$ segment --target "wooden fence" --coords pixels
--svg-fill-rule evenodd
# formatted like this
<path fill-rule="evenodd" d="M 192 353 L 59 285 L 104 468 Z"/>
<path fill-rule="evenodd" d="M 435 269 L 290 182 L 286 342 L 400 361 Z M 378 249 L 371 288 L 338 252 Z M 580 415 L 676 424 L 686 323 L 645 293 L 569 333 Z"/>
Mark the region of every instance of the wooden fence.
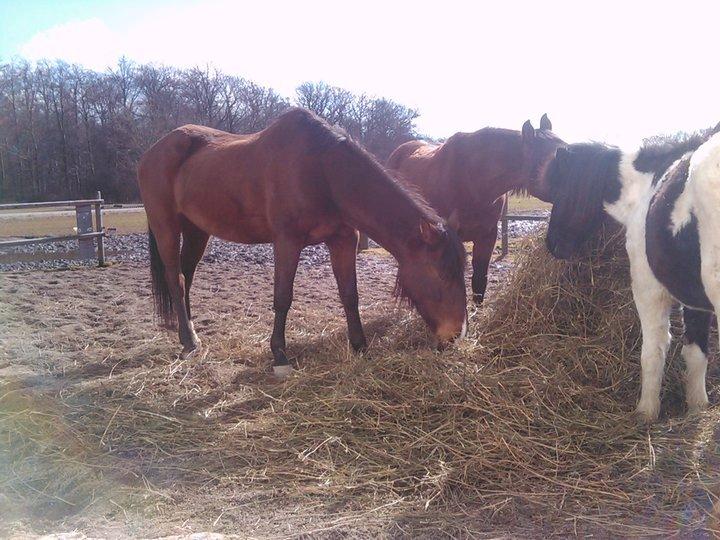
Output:
<path fill-rule="evenodd" d="M 97 257 L 99 266 L 105 266 L 105 254 L 104 239 L 106 234 L 103 222 L 102 206 L 103 200 L 99 190 L 95 199 L 10 204 L 0 204 L 0 211 L 6 210 L 71 207 L 75 208 L 77 228 L 77 234 L 5 241 L 0 241 L 0 249 L 9 247 L 33 245 L 69 240 L 77 240 L 81 258 L 86 259 Z M 95 223 L 93 227 L 93 209 L 94 207 Z M 97 239 L 97 252 L 94 243 Z"/>
<path fill-rule="evenodd" d="M 514 215 L 508 214 L 507 205 L 505 205 L 501 217 L 501 257 L 505 257 L 509 252 L 509 229 L 508 225 L 509 221 L 547 221 L 548 217 L 544 215 Z M 365 234 L 361 233 L 357 251 L 362 251 L 369 248 L 369 239 Z"/>
<path fill-rule="evenodd" d="M 507 203 L 503 209 L 501 217 L 501 257 L 505 257 L 509 252 L 509 236 L 508 225 L 509 221 L 547 221 L 548 217 L 544 215 L 514 215 L 508 214 Z"/>
<path fill-rule="evenodd" d="M 38 244 L 77 239 L 80 247 L 81 258 L 95 258 L 94 244 L 93 240 L 97 238 L 97 255 L 99 266 L 104 266 L 105 258 L 104 239 L 106 235 L 103 223 L 102 208 L 103 200 L 98 190 L 96 199 L 83 200 L 12 204 L 0 204 L 0 211 L 14 209 L 29 209 L 55 207 L 75 207 L 78 234 L 8 241 L 0 241 L 0 249 L 7 247 Z M 508 214 L 507 204 L 501 216 L 501 248 L 502 258 L 509 253 L 509 221 L 546 221 L 548 216 L 540 215 L 516 215 Z M 361 233 L 358 251 L 368 249 L 368 237 Z M 115 205 L 119 207 L 142 207 L 142 203 L 135 205 Z M 94 207 L 95 219 L 95 225 L 93 229 L 91 207 Z"/>

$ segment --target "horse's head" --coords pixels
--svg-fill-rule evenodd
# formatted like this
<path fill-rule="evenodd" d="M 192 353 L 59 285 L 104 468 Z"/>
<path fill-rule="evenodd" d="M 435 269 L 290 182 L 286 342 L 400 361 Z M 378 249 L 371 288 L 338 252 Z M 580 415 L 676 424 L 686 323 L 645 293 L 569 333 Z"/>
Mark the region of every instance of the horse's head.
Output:
<path fill-rule="evenodd" d="M 465 334 L 467 321 L 466 298 L 464 271 L 466 254 L 464 248 L 455 231 L 440 222 L 423 221 L 417 231 L 417 235 L 409 242 L 410 248 L 399 263 L 395 293 L 397 297 L 407 300 L 419 313 L 437 337 L 440 347 Z"/>
<path fill-rule="evenodd" d="M 572 144 L 558 149 L 555 157 L 550 164 L 546 175 L 548 180 L 553 205 L 546 240 L 549 251 L 557 258 L 567 259 L 578 253 L 583 244 L 598 230 L 605 218 L 604 206 L 617 200 L 620 195 L 619 165 L 621 154 L 619 149 L 596 143 Z"/>
<path fill-rule="evenodd" d="M 546 173 L 549 162 L 553 159 L 558 148 L 565 146 L 564 142 L 552 132 L 552 124 L 547 115 L 543 114 L 540 121 L 540 128 L 535 131 L 529 119 L 522 125 L 522 147 L 524 172 L 527 176 L 527 189 L 528 193 L 546 202 L 550 202 L 550 189 L 546 179 Z"/>

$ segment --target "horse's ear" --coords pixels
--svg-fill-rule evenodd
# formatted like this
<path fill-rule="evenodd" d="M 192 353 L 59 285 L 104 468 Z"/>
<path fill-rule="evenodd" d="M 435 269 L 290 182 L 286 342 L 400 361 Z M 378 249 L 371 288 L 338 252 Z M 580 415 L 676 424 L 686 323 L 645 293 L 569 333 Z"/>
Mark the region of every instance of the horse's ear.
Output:
<path fill-rule="evenodd" d="M 420 235 L 423 242 L 428 245 L 431 246 L 435 245 L 441 238 L 442 232 L 439 227 L 438 224 L 423 220 L 420 225 Z"/>
<path fill-rule="evenodd" d="M 535 137 L 535 131 L 529 119 L 522 125 L 522 135 L 523 141 L 527 142 L 531 140 Z"/>
<path fill-rule="evenodd" d="M 458 232 L 460 227 L 460 221 L 459 214 L 456 208 L 450 215 L 447 220 L 447 224 L 450 228 L 456 232 Z"/>
<path fill-rule="evenodd" d="M 540 120 L 540 130 L 546 130 L 551 131 L 552 129 L 552 124 L 548 117 L 546 113 L 544 114 L 543 114 Z"/>

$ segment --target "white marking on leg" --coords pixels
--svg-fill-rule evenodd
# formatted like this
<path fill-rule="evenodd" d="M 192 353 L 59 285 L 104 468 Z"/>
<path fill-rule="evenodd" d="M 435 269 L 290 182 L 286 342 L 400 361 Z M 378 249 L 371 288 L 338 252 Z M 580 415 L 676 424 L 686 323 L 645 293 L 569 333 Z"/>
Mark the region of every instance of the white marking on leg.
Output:
<path fill-rule="evenodd" d="M 707 358 L 703 351 L 696 343 L 684 345 L 682 349 L 682 355 L 686 365 L 686 378 L 685 382 L 686 396 L 689 412 L 694 412 L 702 409 L 706 407 L 708 403 L 708 398 L 706 390 L 706 380 Z"/>
<path fill-rule="evenodd" d="M 273 372 L 275 376 L 281 379 L 285 379 L 289 377 L 293 372 L 293 368 L 289 365 L 281 365 L 277 366 L 273 366 Z"/>

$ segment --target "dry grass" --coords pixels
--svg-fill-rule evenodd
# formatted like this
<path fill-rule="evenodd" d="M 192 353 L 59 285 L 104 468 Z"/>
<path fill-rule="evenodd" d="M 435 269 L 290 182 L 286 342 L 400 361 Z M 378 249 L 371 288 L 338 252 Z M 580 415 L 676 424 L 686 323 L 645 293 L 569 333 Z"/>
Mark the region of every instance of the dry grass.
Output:
<path fill-rule="evenodd" d="M 509 214 L 545 210 L 549 211 L 553 205 L 544 202 L 534 197 L 517 195 L 511 195 L 509 199 L 508 208 Z"/>
<path fill-rule="evenodd" d="M 706 531 L 720 485 L 717 407 L 694 418 L 684 418 L 677 347 L 671 351 L 663 399 L 665 419 L 649 428 L 636 425 L 632 412 L 639 387 L 639 327 L 630 296 L 627 263 L 618 237 L 602 243 L 581 263 L 553 261 L 539 244 L 524 251 L 511 286 L 490 311 L 474 315 L 472 338 L 441 355 L 430 350 L 426 332 L 417 318 L 379 309 L 368 332 L 375 336 L 369 353 L 361 358 L 348 353 L 343 329 L 331 325 L 322 310 L 301 312 L 302 324 L 290 332 L 297 349 L 298 373 L 282 385 L 264 373 L 269 325 L 263 320 L 238 326 L 231 311 L 211 314 L 219 334 L 210 339 L 210 354 L 202 361 L 167 360 L 168 338 L 150 332 L 122 351 L 105 342 L 91 344 L 96 358 L 111 357 L 92 366 L 77 364 L 83 338 L 71 335 L 55 346 L 68 355 L 61 362 L 65 383 L 60 386 L 4 388 L 0 393 L 0 436 L 6 443 L 0 463 L 7 512 L 33 511 L 45 528 L 59 522 L 78 527 L 139 520 L 154 532 L 176 530 L 184 520 L 195 530 L 242 531 L 245 536 L 284 537 L 302 532 L 317 535 L 382 534 L 415 536 L 509 534 L 525 536 L 588 534 L 643 536 L 690 535 Z"/>
<path fill-rule="evenodd" d="M 8 212 L 0 215 L 0 237 L 37 237 L 75 234 L 73 229 L 76 225 L 76 220 L 74 212 L 52 212 L 39 210 L 20 215 Z M 109 228 L 116 228 L 118 234 L 142 233 L 147 231 L 147 223 L 144 209 L 139 208 L 130 210 L 104 210 L 103 217 L 105 226 Z"/>

